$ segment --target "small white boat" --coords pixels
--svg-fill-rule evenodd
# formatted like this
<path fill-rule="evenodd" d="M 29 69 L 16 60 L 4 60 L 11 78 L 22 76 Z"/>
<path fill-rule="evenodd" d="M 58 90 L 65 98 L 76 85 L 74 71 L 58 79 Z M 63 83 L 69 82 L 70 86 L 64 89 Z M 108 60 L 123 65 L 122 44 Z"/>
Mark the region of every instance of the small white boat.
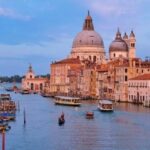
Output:
<path fill-rule="evenodd" d="M 60 96 L 55 96 L 55 104 L 59 105 L 63 105 L 74 106 L 80 106 L 81 104 L 80 98 L 74 97 Z"/>
<path fill-rule="evenodd" d="M 20 93 L 23 94 L 30 94 L 30 90 L 28 89 L 22 89 Z"/>
<path fill-rule="evenodd" d="M 99 100 L 98 108 L 100 111 L 107 112 L 112 112 L 114 108 L 113 107 L 113 102 L 109 100 Z"/>
<path fill-rule="evenodd" d="M 10 94 L 0 94 L 0 101 L 10 101 L 11 99 L 11 98 Z"/>

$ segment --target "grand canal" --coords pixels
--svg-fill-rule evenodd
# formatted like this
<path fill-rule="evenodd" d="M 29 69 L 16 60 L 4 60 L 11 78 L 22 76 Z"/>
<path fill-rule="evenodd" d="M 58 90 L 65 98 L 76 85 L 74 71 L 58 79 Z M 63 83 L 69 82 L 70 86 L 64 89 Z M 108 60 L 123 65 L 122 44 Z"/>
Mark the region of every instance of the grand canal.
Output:
<path fill-rule="evenodd" d="M 102 113 L 97 110 L 97 103 L 87 102 L 89 103 L 84 102 L 81 107 L 78 108 L 62 106 L 55 106 L 53 100 L 54 99 L 41 97 L 40 95 L 25 95 L 10 93 L 12 97 L 16 102 L 20 104 L 20 111 L 16 111 L 16 121 L 10 123 L 11 127 L 10 131 L 6 132 L 6 150 L 150 150 L 150 109 L 142 106 L 138 106 L 130 104 L 116 104 L 114 113 Z M 58 118 L 62 111 L 65 113 L 66 122 L 64 126 L 58 126 L 57 122 Z M 85 115 L 86 111 L 94 111 L 95 118 L 93 120 L 89 120 L 85 119 Z M 24 108 L 26 111 L 26 125 L 23 124 L 23 114 Z M 1 89 L 0 93 L 7 93 Z M 0 148 L 1 146 L 1 133 L 0 135 Z"/>

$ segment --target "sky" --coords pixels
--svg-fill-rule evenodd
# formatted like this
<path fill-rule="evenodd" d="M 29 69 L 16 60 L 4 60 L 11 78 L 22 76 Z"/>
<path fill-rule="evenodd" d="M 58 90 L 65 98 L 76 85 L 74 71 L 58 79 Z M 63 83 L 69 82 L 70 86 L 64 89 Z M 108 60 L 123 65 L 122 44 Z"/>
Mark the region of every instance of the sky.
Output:
<path fill-rule="evenodd" d="M 112 41 L 115 37 L 118 26 L 122 34 L 125 32 L 127 32 L 129 36 L 131 30 L 133 30 L 136 36 L 136 50 L 137 57 L 145 58 L 145 56 L 150 56 L 150 10 L 149 8 L 150 4 L 150 0 L 130 0 L 130 2 L 127 0 L 57 0 L 0 0 L 0 76 L 23 75 L 27 72 L 29 64 L 32 64 L 34 71 L 37 75 L 50 73 L 50 66 L 51 62 L 65 58 L 68 56 L 71 50 L 73 40 L 78 32 L 82 30 L 83 23 L 88 11 L 89 10 L 92 17 L 95 29 L 101 36 L 103 39 L 106 53 L 108 57 L 109 46 Z"/>

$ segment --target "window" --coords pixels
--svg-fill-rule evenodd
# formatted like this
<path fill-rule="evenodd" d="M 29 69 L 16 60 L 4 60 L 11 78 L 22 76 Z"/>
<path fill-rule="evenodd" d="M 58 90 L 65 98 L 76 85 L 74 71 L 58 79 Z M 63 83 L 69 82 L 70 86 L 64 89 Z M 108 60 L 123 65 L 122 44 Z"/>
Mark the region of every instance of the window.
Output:
<path fill-rule="evenodd" d="M 40 83 L 40 90 L 43 90 L 43 85 L 44 84 Z"/>
<path fill-rule="evenodd" d="M 116 57 L 116 54 L 114 52 L 114 57 Z"/>
<path fill-rule="evenodd" d="M 34 85 L 35 84 L 31 83 L 31 90 L 34 90 Z"/>
<path fill-rule="evenodd" d="M 135 47 L 135 43 L 131 43 L 131 47 Z"/>
<path fill-rule="evenodd" d="M 94 62 L 96 62 L 96 56 L 94 56 L 93 59 Z"/>
<path fill-rule="evenodd" d="M 90 61 L 91 60 L 91 56 L 89 56 Z"/>
<path fill-rule="evenodd" d="M 128 71 L 127 67 L 125 70 L 125 73 L 129 72 Z"/>
<path fill-rule="evenodd" d="M 125 81 L 129 80 L 128 79 L 127 75 L 126 77 L 125 75 Z"/>

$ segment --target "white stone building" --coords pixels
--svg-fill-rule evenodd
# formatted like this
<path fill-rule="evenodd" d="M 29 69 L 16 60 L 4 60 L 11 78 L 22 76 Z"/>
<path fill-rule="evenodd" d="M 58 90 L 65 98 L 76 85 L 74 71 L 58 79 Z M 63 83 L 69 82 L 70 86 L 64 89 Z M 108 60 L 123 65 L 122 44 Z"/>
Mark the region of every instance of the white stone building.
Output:
<path fill-rule="evenodd" d="M 128 102 L 137 103 L 137 104 L 142 103 L 146 106 L 150 106 L 150 74 L 144 74 L 139 76 L 138 76 L 129 80 L 128 83 Z"/>

